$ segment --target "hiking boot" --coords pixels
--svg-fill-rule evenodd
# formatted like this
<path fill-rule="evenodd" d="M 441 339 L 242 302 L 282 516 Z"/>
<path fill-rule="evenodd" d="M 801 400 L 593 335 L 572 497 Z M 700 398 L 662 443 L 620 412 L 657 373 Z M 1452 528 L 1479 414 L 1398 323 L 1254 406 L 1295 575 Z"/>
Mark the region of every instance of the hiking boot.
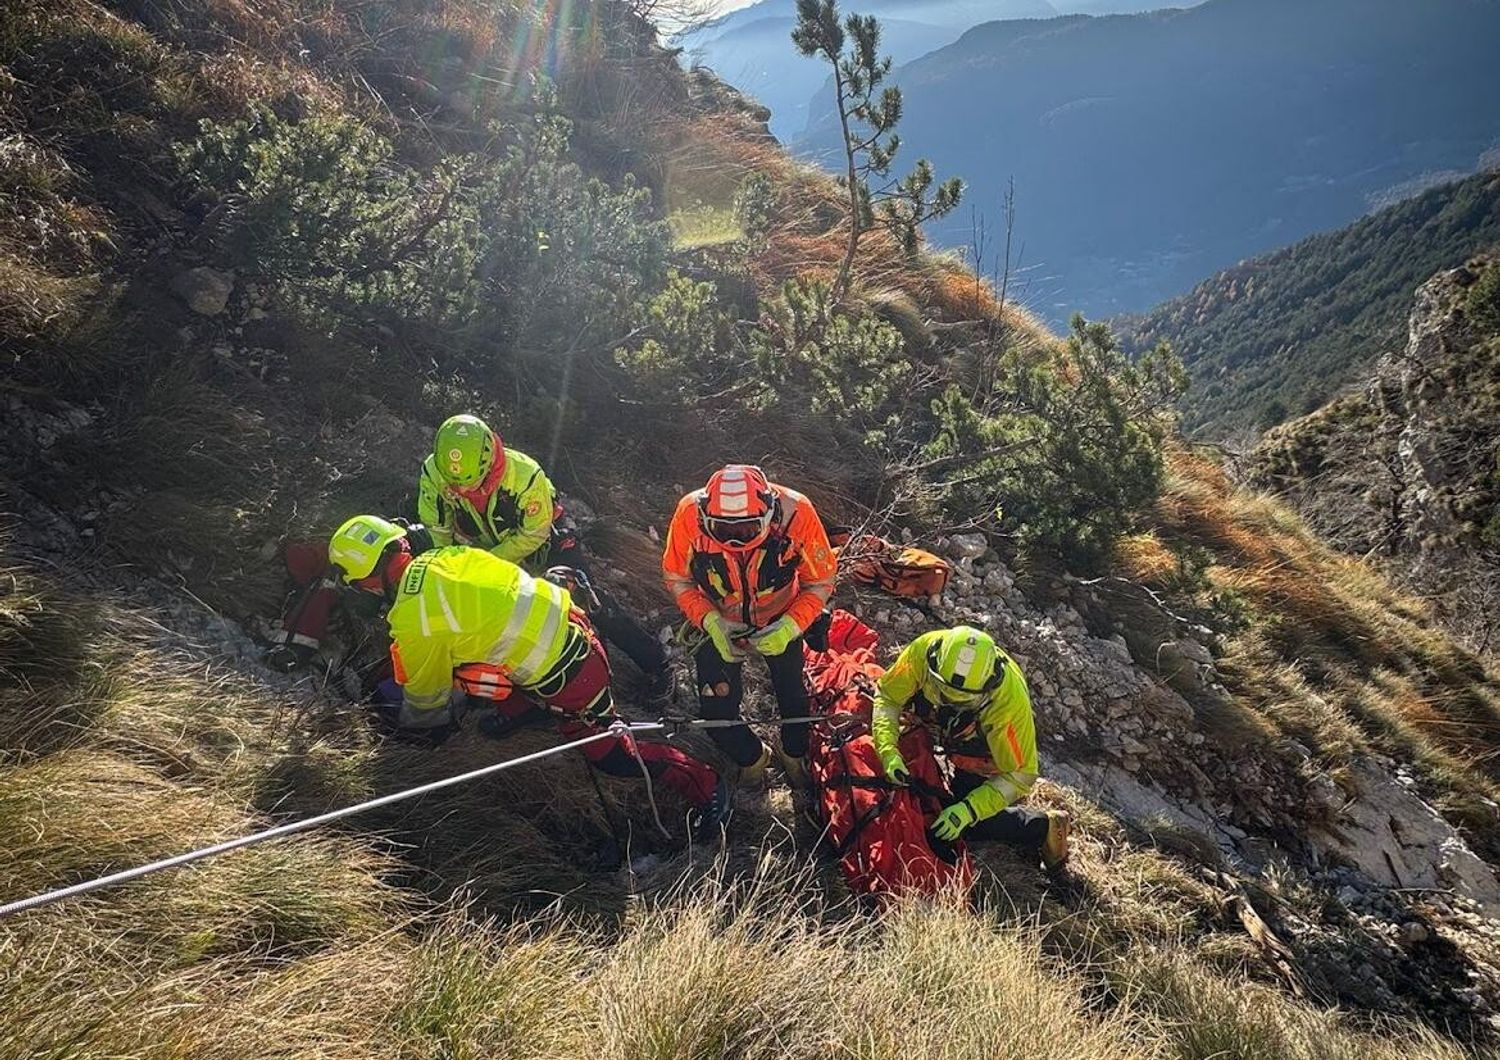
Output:
<path fill-rule="evenodd" d="M 789 786 L 796 792 L 805 793 L 810 790 L 811 784 L 804 757 L 788 755 L 785 751 L 779 751 L 778 756 L 780 764 Z"/>
<path fill-rule="evenodd" d="M 694 812 L 690 821 L 690 827 L 693 839 L 701 843 L 716 842 L 721 833 L 726 830 L 733 813 L 732 786 L 721 776 L 717 778 L 714 794 L 708 803 Z"/>
<path fill-rule="evenodd" d="M 1044 866 L 1050 872 L 1056 872 L 1064 867 L 1069 857 L 1069 839 L 1071 827 L 1071 816 L 1065 811 L 1048 810 L 1047 815 L 1047 834 L 1041 849 L 1041 855 Z"/>
<path fill-rule="evenodd" d="M 767 770 L 772 758 L 772 749 L 763 743 L 761 753 L 756 761 L 748 766 L 740 767 L 736 781 L 737 785 L 741 787 L 763 787 L 765 783 Z"/>
<path fill-rule="evenodd" d="M 477 726 L 479 733 L 490 740 L 503 741 L 519 731 L 539 724 L 550 719 L 549 713 L 541 708 L 532 708 L 518 715 L 507 717 L 496 711 L 490 711 L 480 718 Z"/>

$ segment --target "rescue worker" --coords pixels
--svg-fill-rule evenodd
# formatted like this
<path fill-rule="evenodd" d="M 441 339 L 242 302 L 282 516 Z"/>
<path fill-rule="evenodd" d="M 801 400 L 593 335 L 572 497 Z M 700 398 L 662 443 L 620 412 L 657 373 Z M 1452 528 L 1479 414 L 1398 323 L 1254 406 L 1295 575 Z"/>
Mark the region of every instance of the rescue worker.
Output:
<path fill-rule="evenodd" d="M 319 651 L 337 603 L 338 573 L 329 563 L 327 541 L 286 541 L 282 547 L 282 557 L 289 580 L 289 590 L 277 633 L 273 634 L 264 660 L 271 669 L 289 673 L 309 663 Z M 391 521 L 406 530 L 408 543 L 413 554 L 419 554 L 434 545 L 431 534 L 420 524 L 397 517 Z"/>
<path fill-rule="evenodd" d="M 1027 686 L 1018 665 L 985 632 L 966 626 L 924 633 L 909 644 L 879 681 L 872 711 L 871 736 L 888 780 L 904 785 L 911 777 L 898 746 L 904 711 L 912 723 L 926 725 L 954 768 L 952 787 L 956 800 L 944 808 L 930 828 L 939 839 L 950 842 L 958 838 L 993 840 L 1038 851 L 1049 870 L 1061 867 L 1068 857 L 1069 817 L 1065 812 L 1029 810 L 1015 805 L 1030 791 L 1038 774 L 1034 719 Z"/>
<path fill-rule="evenodd" d="M 397 723 L 409 730 L 437 730 L 455 725 L 455 684 L 468 695 L 456 697 L 459 711 L 473 699 L 492 701 L 501 715 L 514 718 L 533 709 L 537 700 L 558 718 L 558 732 L 572 740 L 602 731 L 618 719 L 611 697 L 609 663 L 604 647 L 566 590 L 484 550 L 462 546 L 438 548 L 413 556 L 405 529 L 377 516 L 361 515 L 348 520 L 333 534 L 328 549 L 330 565 L 355 589 L 382 597 L 388 604 L 392 662 L 403 696 Z M 693 831 L 701 838 L 713 836 L 729 817 L 730 789 L 710 767 L 671 746 L 618 736 L 581 748 L 592 765 L 613 776 L 640 777 L 642 764 L 652 777 L 694 807 Z"/>
<path fill-rule="evenodd" d="M 418 519 L 430 529 L 435 545 L 462 544 L 482 548 L 537 575 L 557 564 L 587 571 L 575 529 L 558 504 L 554 486 L 536 461 L 520 450 L 505 448 L 499 435 L 475 415 L 457 415 L 445 420 L 436 433 L 433 452 L 422 464 L 418 489 Z M 644 672 L 654 692 L 664 692 L 669 680 L 666 655 L 662 645 L 607 594 L 597 592 L 600 605 L 590 616 L 600 633 L 619 648 Z"/>
<path fill-rule="evenodd" d="M 782 718 L 807 715 L 808 698 L 802 672 L 804 634 L 820 617 L 835 585 L 836 559 L 819 516 L 805 495 L 769 481 L 758 466 L 731 464 L 714 473 L 704 487 L 682 497 L 668 530 L 662 564 L 665 584 L 688 621 L 707 635 L 694 656 L 701 717 L 712 719 L 740 719 L 743 694 L 743 661 L 749 654 L 764 657 Z M 742 782 L 759 783 L 770 761 L 771 751 L 746 725 L 708 729 L 716 744 L 738 765 Z M 783 767 L 794 786 L 805 786 L 806 723 L 782 726 L 780 750 Z"/>

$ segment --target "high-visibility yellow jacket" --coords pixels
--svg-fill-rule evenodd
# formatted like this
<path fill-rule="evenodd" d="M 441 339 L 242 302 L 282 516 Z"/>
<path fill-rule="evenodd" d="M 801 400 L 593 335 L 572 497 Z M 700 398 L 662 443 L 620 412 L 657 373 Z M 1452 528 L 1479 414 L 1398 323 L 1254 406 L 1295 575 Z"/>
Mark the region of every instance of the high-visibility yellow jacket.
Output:
<path fill-rule="evenodd" d="M 436 545 L 463 544 L 488 550 L 500 558 L 520 564 L 548 544 L 556 505 L 555 488 L 537 462 L 525 453 L 507 447 L 501 481 L 480 507 L 447 486 L 438 470 L 435 457 L 429 455 L 422 465 L 418 491 L 418 517 L 429 530 Z"/>
<path fill-rule="evenodd" d="M 944 631 L 924 633 L 909 644 L 878 682 L 872 713 L 871 735 L 878 753 L 885 755 L 897 749 L 903 709 L 912 708 L 913 720 L 931 726 L 957 765 L 991 775 L 966 798 L 979 821 L 995 815 L 1028 793 L 1037 779 L 1038 769 L 1034 717 L 1026 683 L 1018 665 L 1001 650 L 996 663 L 1005 667 L 1002 683 L 974 709 L 958 710 L 941 705 L 940 684 L 927 665 L 928 648 Z M 953 754 L 968 741 L 980 735 L 989 760 Z"/>
<path fill-rule="evenodd" d="M 515 684 L 524 687 L 536 685 L 586 639 L 569 621 L 573 605 L 567 591 L 483 550 L 462 546 L 451 546 L 424 553 L 413 560 L 404 572 L 388 615 L 397 680 L 404 688 L 406 716 L 447 707 L 455 668 L 470 663 L 487 663 L 505 672 Z"/>

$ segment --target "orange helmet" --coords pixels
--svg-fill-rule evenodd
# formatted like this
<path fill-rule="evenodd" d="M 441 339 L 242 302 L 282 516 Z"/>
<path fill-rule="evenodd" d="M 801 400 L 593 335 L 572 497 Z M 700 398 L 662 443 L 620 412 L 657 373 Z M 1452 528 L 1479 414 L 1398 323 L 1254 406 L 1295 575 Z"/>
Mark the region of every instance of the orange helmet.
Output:
<path fill-rule="evenodd" d="M 752 465 L 731 464 L 714 473 L 710 478 L 699 502 L 699 518 L 702 529 L 713 540 L 731 551 L 746 551 L 756 547 L 767 539 L 775 516 L 776 496 L 762 470 Z"/>

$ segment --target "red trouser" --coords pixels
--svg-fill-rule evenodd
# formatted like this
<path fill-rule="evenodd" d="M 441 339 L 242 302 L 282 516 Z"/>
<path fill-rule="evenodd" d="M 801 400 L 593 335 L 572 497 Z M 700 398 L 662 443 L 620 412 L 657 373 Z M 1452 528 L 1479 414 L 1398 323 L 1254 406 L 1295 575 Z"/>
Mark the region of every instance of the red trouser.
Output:
<path fill-rule="evenodd" d="M 486 664 L 467 664 L 454 671 L 457 682 L 471 697 L 491 700 L 496 711 L 507 720 L 518 718 L 534 708 L 535 700 L 545 704 L 557 718 L 558 733 L 567 739 L 579 739 L 602 731 L 618 718 L 610 696 L 610 672 L 606 649 L 579 612 L 575 612 L 573 622 L 588 635 L 588 652 L 581 659 L 555 673 L 546 675 L 537 686 L 516 690 L 496 667 Z M 718 777 L 710 767 L 671 745 L 633 740 L 650 775 L 693 806 L 701 809 L 712 800 Z M 625 738 L 618 736 L 590 743 L 581 749 L 589 762 L 604 773 L 623 778 L 640 777 L 640 767 Z"/>
<path fill-rule="evenodd" d="M 288 574 L 299 588 L 281 622 L 283 634 L 282 643 L 299 645 L 316 650 L 326 632 L 331 611 L 336 601 L 337 584 L 331 577 L 326 543 L 292 542 L 285 546 L 284 557 Z"/>

